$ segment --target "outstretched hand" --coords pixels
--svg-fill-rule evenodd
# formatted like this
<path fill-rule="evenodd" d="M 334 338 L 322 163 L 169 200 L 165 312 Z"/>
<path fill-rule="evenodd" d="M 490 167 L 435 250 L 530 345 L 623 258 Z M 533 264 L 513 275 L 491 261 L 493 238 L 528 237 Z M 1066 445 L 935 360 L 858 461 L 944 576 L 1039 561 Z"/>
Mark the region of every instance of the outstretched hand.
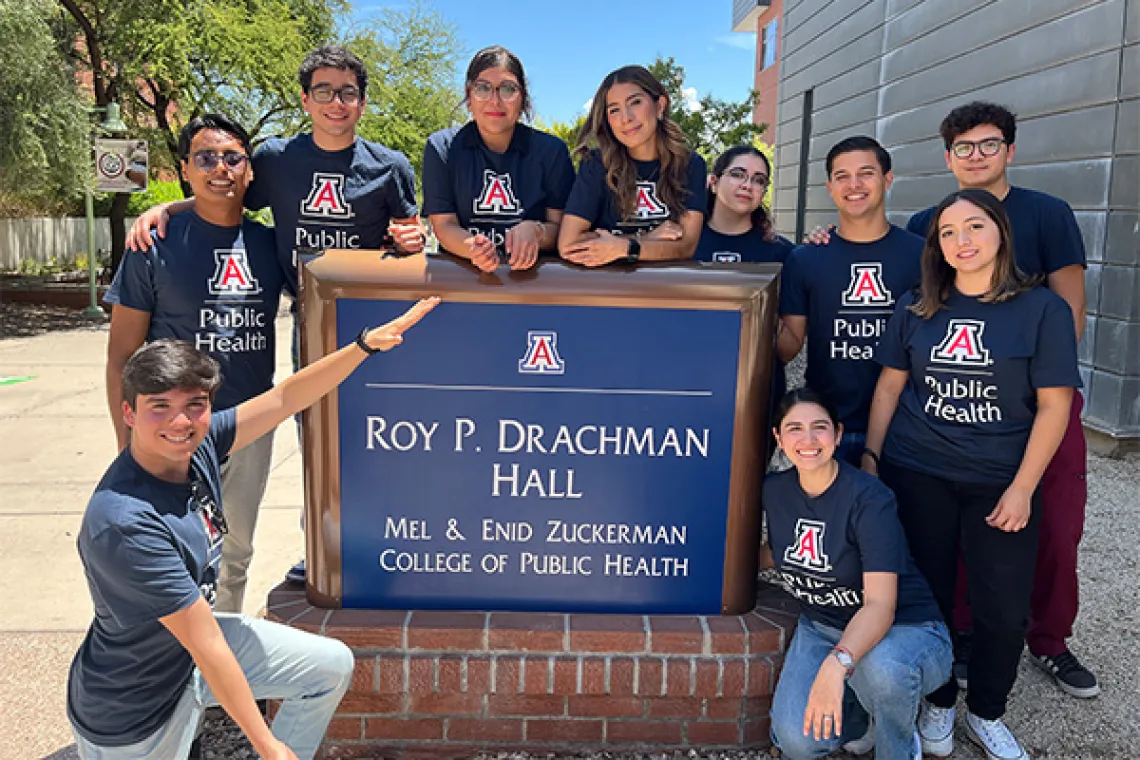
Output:
<path fill-rule="evenodd" d="M 440 297 L 432 297 L 421 299 L 401 316 L 369 331 L 365 338 L 366 343 L 375 350 L 386 351 L 402 343 L 404 333 L 416 324 L 440 302 Z"/>

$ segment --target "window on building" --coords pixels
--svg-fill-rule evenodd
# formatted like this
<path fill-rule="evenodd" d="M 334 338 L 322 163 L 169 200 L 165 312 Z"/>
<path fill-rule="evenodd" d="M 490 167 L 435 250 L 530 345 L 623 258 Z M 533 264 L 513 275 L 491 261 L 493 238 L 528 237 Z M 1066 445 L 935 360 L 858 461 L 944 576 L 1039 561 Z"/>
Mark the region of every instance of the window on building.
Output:
<path fill-rule="evenodd" d="M 774 18 L 763 27 L 762 48 L 762 69 L 766 69 L 776 63 L 776 57 L 778 37 L 778 18 Z"/>

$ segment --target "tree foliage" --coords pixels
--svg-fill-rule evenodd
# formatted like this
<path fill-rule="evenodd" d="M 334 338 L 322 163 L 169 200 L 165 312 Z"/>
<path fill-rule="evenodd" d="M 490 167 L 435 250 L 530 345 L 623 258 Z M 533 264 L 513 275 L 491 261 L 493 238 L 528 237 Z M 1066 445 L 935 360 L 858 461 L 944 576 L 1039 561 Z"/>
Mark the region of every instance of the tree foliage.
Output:
<path fill-rule="evenodd" d="M 419 175 L 426 138 L 434 132 L 453 124 L 460 115 L 459 104 L 463 96 L 455 84 L 462 48 L 456 29 L 438 14 L 419 1 L 403 9 L 391 8 L 376 20 L 347 34 L 345 44 L 365 62 L 370 74 L 366 112 L 358 127 L 358 132 L 364 137 L 405 153 Z"/>
<path fill-rule="evenodd" d="M 42 0 L 0 0 L 0 194 L 8 200 L 5 206 L 29 205 L 79 197 L 90 173 L 87 137 L 87 118 L 82 100 L 75 90 L 72 73 L 53 34 L 52 23 L 57 15 L 54 5 Z"/>
<path fill-rule="evenodd" d="M 699 99 L 697 107 L 692 108 L 687 105 L 684 96 L 685 70 L 673 57 L 663 58 L 659 56 L 648 68 L 664 86 L 670 97 L 670 118 L 679 125 L 688 138 L 692 147 L 710 162 L 726 149 L 739 144 L 750 144 L 768 128 L 766 124 L 756 125 L 752 120 L 752 114 L 759 97 L 758 91 L 752 89 L 743 101 L 732 101 L 706 95 Z"/>

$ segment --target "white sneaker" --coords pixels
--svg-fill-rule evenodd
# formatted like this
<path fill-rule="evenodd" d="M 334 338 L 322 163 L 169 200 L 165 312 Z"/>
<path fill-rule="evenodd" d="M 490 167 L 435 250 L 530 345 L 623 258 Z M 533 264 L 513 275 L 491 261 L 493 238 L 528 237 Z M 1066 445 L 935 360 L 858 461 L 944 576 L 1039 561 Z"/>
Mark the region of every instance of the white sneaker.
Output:
<path fill-rule="evenodd" d="M 954 745 L 954 727 L 956 715 L 956 708 L 941 708 L 933 705 L 923 699 L 918 718 L 917 727 L 921 742 L 921 749 L 924 754 L 939 757 L 948 757 L 953 753 Z"/>
<path fill-rule="evenodd" d="M 872 718 L 869 722 L 868 727 L 865 733 L 862 737 L 846 742 L 842 747 L 843 751 L 853 755 L 859 756 L 864 755 L 872 751 L 875 745 L 874 738 L 874 724 Z"/>
<path fill-rule="evenodd" d="M 966 718 L 966 725 L 968 737 L 984 750 L 988 760 L 1028 760 L 1028 755 L 1001 719 L 991 720 L 986 720 L 968 712 Z"/>

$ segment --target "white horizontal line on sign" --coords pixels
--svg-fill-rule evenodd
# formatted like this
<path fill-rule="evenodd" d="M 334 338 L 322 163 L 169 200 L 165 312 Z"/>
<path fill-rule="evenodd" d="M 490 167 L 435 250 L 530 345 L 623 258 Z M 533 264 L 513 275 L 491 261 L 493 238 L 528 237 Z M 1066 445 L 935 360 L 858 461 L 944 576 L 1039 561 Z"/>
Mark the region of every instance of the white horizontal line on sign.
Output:
<path fill-rule="evenodd" d="M 470 385 L 447 385 L 404 383 L 365 383 L 365 387 L 392 389 L 418 389 L 438 391 L 472 391 L 530 393 L 568 393 L 604 395 L 667 396 L 700 397 L 711 397 L 713 393 L 707 390 L 679 390 L 633 389 L 584 388 L 562 387 L 525 387 Z"/>

